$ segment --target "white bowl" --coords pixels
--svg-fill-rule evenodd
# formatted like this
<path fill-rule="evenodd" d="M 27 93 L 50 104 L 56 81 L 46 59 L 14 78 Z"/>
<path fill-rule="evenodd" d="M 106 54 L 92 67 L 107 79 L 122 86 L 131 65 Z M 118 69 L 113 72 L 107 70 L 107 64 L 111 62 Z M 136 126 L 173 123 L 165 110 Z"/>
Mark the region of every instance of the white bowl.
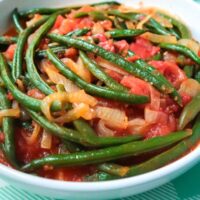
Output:
<path fill-rule="evenodd" d="M 11 169 L 3 165 L 0 165 L 0 177 L 11 184 L 22 188 L 28 191 L 43 195 L 50 197 L 69 199 L 76 199 L 87 200 L 120 198 L 143 192 L 152 189 L 169 181 L 182 174 L 198 162 L 200 157 L 200 148 L 198 147 L 187 155 L 173 163 L 154 171 L 141 175 L 124 179 L 104 182 L 86 183 L 67 182 L 51 180 L 30 175 Z M 200 27 L 198 21 L 200 18 L 200 6 L 189 0 L 143 0 L 143 6 L 152 6 L 161 8 L 169 11 L 183 19 L 193 32 L 193 36 L 200 41 Z M 0 32 L 4 32 L 9 25 L 10 24 L 9 19 L 10 14 L 14 7 L 18 7 L 20 10 L 28 8 L 39 7 L 57 7 L 66 5 L 79 4 L 98 2 L 98 0 L 75 0 L 71 1 L 65 0 L 33 0 L 35 1 L 27 0 L 0 0 L 0 11 L 1 15 L 0 22 Z M 141 5 L 139 0 L 122 0 L 120 1 L 130 6 L 137 6 Z"/>

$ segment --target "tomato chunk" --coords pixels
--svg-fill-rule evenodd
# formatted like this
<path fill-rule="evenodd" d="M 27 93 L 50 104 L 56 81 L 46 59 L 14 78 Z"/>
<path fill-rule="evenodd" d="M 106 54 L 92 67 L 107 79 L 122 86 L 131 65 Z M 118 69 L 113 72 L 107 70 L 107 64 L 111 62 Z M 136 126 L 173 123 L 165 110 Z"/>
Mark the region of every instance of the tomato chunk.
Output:
<path fill-rule="evenodd" d="M 172 62 L 166 61 L 151 61 L 148 63 L 154 67 L 166 77 L 176 88 L 179 88 L 180 84 L 187 78 L 184 72 L 179 67 L 179 66 Z"/>
<path fill-rule="evenodd" d="M 130 48 L 130 50 L 134 52 L 135 54 L 139 56 L 143 59 L 147 59 L 150 58 L 156 54 L 160 51 L 160 48 L 152 45 L 149 41 L 143 38 L 139 37 L 135 40 L 137 41 L 133 43 L 131 43 Z"/>

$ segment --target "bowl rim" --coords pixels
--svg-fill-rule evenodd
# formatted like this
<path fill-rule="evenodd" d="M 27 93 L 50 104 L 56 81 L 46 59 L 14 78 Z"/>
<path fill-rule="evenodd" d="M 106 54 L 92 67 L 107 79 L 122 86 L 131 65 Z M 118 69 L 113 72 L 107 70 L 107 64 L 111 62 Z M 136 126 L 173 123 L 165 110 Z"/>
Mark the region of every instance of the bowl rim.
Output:
<path fill-rule="evenodd" d="M 197 145 L 197 147 L 186 155 L 171 163 L 158 169 L 140 175 L 114 180 L 105 181 L 97 182 L 82 182 L 64 181 L 49 179 L 28 174 L 6 166 L 0 163 L 0 175 L 2 175 L 2 178 L 8 177 L 11 180 L 25 184 L 39 187 L 51 189 L 55 189 L 59 191 L 71 191 L 73 192 L 77 190 L 81 192 L 94 191 L 103 191 L 114 190 L 127 187 L 138 186 L 142 185 L 142 184 L 151 182 L 156 180 L 163 176 L 167 177 L 166 176 L 182 168 L 192 162 L 196 163 L 200 161 L 200 145 Z M 191 0 L 184 0 L 192 6 L 198 7 L 200 10 L 200 5 L 199 5 Z"/>

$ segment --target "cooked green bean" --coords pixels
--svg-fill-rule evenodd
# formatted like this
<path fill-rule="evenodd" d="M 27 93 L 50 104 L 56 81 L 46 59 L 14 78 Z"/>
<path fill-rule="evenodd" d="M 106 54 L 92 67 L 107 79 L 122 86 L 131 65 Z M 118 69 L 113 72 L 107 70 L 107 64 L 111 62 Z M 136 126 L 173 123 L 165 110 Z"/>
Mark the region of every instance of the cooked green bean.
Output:
<path fill-rule="evenodd" d="M 21 33 L 23 30 L 23 28 L 21 24 L 20 23 L 19 15 L 18 10 L 16 7 L 13 11 L 12 15 L 12 19 L 15 27 L 18 32 Z"/>
<path fill-rule="evenodd" d="M 164 49 L 165 49 L 177 52 L 189 57 L 190 58 L 198 64 L 200 64 L 200 59 L 196 53 L 195 53 L 187 47 L 182 45 L 177 44 L 165 43 L 161 43 L 159 46 Z"/>
<path fill-rule="evenodd" d="M 53 91 L 49 85 L 43 81 L 39 74 L 38 75 L 37 69 L 34 63 L 34 61 L 35 51 L 40 42 L 40 41 L 44 35 L 48 32 L 53 25 L 58 15 L 63 12 L 62 10 L 62 12 L 58 12 L 54 14 L 52 14 L 49 18 L 36 32 L 33 40 L 29 46 L 27 50 L 25 60 L 26 58 L 27 70 L 29 75 L 31 79 L 30 79 L 33 85 L 45 94 L 49 94 L 53 93 Z"/>
<path fill-rule="evenodd" d="M 18 38 L 17 45 L 14 56 L 12 70 L 12 77 L 15 82 L 19 77 L 20 77 L 22 73 L 23 57 L 24 51 L 23 53 L 28 38 L 32 32 L 45 22 L 48 18 L 49 17 L 43 17 L 43 18 L 31 26 L 27 28 L 26 29 L 21 31 Z"/>
<path fill-rule="evenodd" d="M 6 87 L 12 94 L 15 99 L 16 100 L 21 104 L 26 107 L 36 111 L 40 111 L 41 109 L 41 100 L 35 99 L 31 97 L 30 97 L 23 93 L 15 86 L 10 78 L 10 74 L 8 72 L 8 67 L 6 62 L 2 54 L 0 52 L 0 71 L 2 79 Z M 61 105 L 59 104 L 53 104 L 52 106 L 52 110 L 59 110 L 61 109 Z"/>
<path fill-rule="evenodd" d="M 98 171 L 99 170 L 114 176 L 123 177 L 129 172 L 130 168 L 131 167 L 126 166 L 122 166 L 117 164 L 111 163 L 106 163 L 98 165 L 97 169 L 98 167 Z"/>
<path fill-rule="evenodd" d="M 14 167 L 18 167 L 18 164 L 15 153 L 14 133 L 14 122 L 12 118 L 10 117 L 3 117 L 3 121 L 2 126 L 5 139 L 3 146 L 3 150 L 4 150 L 6 157 L 8 160 Z M 9 101 L 6 97 L 6 93 L 5 90 L 0 87 L 0 104 L 2 109 L 8 109 L 11 107 L 11 103 Z"/>
<path fill-rule="evenodd" d="M 84 52 L 80 51 L 80 56 L 85 65 L 94 76 L 100 80 L 105 83 L 105 85 L 111 89 L 118 91 L 127 92 L 127 89 L 123 86 L 113 79 L 102 70 L 100 66 L 99 66 L 87 56 Z"/>
<path fill-rule="evenodd" d="M 106 32 L 106 35 L 111 37 L 115 39 L 122 38 L 127 38 L 131 37 L 138 36 L 146 32 L 146 30 L 134 29 L 116 29 Z"/>
<path fill-rule="evenodd" d="M 47 51 L 47 56 L 49 59 L 55 66 L 57 68 L 61 71 L 62 74 L 72 81 L 76 83 L 79 87 L 84 89 L 87 92 L 96 96 L 97 96 L 118 101 L 120 101 L 132 104 L 141 104 L 145 103 L 149 101 L 149 98 L 146 96 L 142 96 L 125 93 L 120 92 L 91 84 L 89 84 L 78 76 L 57 58 L 49 48 Z"/>
<path fill-rule="evenodd" d="M 18 38 L 16 37 L 4 36 L 0 36 L 0 44 L 11 45 L 9 44 L 17 43 Z"/>
<path fill-rule="evenodd" d="M 174 18 L 168 15 L 161 13 L 159 13 L 159 14 L 167 19 L 171 22 L 173 26 L 177 28 L 181 35 L 181 38 L 191 38 L 191 32 L 189 30 L 181 21 Z"/>
<path fill-rule="evenodd" d="M 191 66 L 186 65 L 186 67 L 185 65 L 183 69 L 185 73 L 188 78 L 192 78 L 194 69 L 194 66 L 191 65 Z"/>
<path fill-rule="evenodd" d="M 64 54 L 67 48 L 65 47 L 67 46 L 56 46 L 54 48 L 54 46 L 49 48 L 56 54 L 59 53 L 57 54 L 62 54 L 63 53 Z M 36 52 L 36 57 L 41 58 L 47 57 L 46 56 L 46 50 L 40 50 Z"/>
<path fill-rule="evenodd" d="M 74 17 L 76 18 L 80 18 L 84 17 L 89 16 L 94 20 L 96 21 L 109 19 L 110 20 L 103 12 L 99 11 L 90 11 L 92 12 L 87 13 L 89 12 L 80 12 L 75 14 Z"/>
<path fill-rule="evenodd" d="M 110 15 L 116 16 L 126 20 L 135 21 L 137 21 L 141 19 L 141 17 L 142 17 L 146 16 L 143 14 L 131 12 L 125 13 L 123 13 L 117 10 L 109 10 L 108 13 Z M 147 27 L 149 27 L 154 30 L 154 32 L 158 33 L 159 34 L 165 35 L 169 35 L 169 31 L 165 29 L 166 28 L 162 26 L 162 25 L 152 18 L 150 18 L 148 22 L 146 24 Z"/>
<path fill-rule="evenodd" d="M 88 33 L 91 29 L 89 28 L 82 28 L 84 29 L 79 29 L 68 33 L 68 34 L 65 35 L 68 36 L 72 36 L 70 37 L 76 36 L 77 37 L 82 36 Z"/>
<path fill-rule="evenodd" d="M 41 126 L 49 132 L 63 139 L 69 140 L 69 141 L 81 144 L 84 146 L 94 147 L 98 147 L 114 145 L 122 144 L 137 140 L 141 138 L 141 136 L 139 135 L 128 136 L 122 137 L 121 136 L 119 140 L 119 137 L 97 137 L 93 138 L 89 137 L 86 136 L 86 133 L 82 132 L 80 132 L 70 129 L 60 126 L 55 123 L 49 121 L 45 118 L 37 113 L 29 109 L 27 110 L 31 117 Z"/>
<path fill-rule="evenodd" d="M 181 100 L 180 96 L 176 90 L 167 79 L 154 68 L 148 65 L 144 62 L 138 59 L 135 63 L 131 63 L 126 60 L 122 57 L 118 55 L 108 51 L 96 45 L 87 42 L 83 40 L 72 38 L 65 36 L 65 37 L 55 34 L 49 34 L 48 37 L 54 41 L 58 42 L 75 47 L 84 51 L 86 51 L 94 53 L 115 64 L 116 64 L 128 72 L 153 84 L 156 88 L 165 93 L 169 94 L 180 104 L 181 104 Z"/>
<path fill-rule="evenodd" d="M 99 163 L 115 160 L 135 155 L 138 155 L 146 152 L 150 152 L 156 150 L 172 145 L 183 139 L 187 137 L 192 134 L 190 132 L 182 131 L 183 132 L 179 132 L 173 133 L 167 136 L 158 137 L 147 140 L 140 142 L 132 142 L 113 147 L 110 147 L 102 149 L 84 152 L 72 153 L 73 154 L 64 155 L 66 154 L 51 155 L 44 158 L 34 160 L 30 163 L 26 164 L 22 167 L 22 170 L 27 171 L 31 171 L 35 169 L 39 168 L 47 164 L 51 165 L 55 167 L 62 166 L 68 166 L 83 165 Z"/>
<path fill-rule="evenodd" d="M 186 125 L 194 119 L 200 111 L 200 94 L 199 94 L 195 96 L 184 108 L 181 113 L 179 120 L 178 127 L 179 129 L 183 129 Z"/>

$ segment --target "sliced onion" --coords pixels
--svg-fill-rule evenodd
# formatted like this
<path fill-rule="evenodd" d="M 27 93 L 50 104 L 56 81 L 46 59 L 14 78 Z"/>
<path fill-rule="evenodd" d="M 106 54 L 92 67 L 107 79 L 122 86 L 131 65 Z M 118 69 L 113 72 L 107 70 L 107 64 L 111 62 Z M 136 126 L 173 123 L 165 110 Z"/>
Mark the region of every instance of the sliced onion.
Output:
<path fill-rule="evenodd" d="M 52 135 L 45 130 L 44 130 L 42 134 L 41 142 L 40 147 L 41 145 L 41 148 L 45 149 L 49 149 L 47 150 L 51 149 L 52 145 Z"/>
<path fill-rule="evenodd" d="M 92 34 L 94 35 L 99 34 L 103 34 L 104 33 L 104 29 L 102 25 L 99 23 L 95 23 L 92 29 Z"/>
<path fill-rule="evenodd" d="M 42 59 L 40 63 L 40 67 L 43 71 L 47 72 L 45 71 L 48 70 L 48 69 L 55 72 L 59 73 L 59 71 L 55 66 L 55 65 L 48 60 L 47 59 L 43 59 L 43 61 Z"/>
<path fill-rule="evenodd" d="M 154 43 L 177 43 L 177 40 L 175 36 L 169 35 L 160 35 L 148 32 L 146 33 L 145 33 L 141 36 L 144 38 Z"/>
<path fill-rule="evenodd" d="M 51 81 L 56 84 L 60 84 L 64 85 L 64 87 L 67 93 L 68 92 L 75 92 L 80 90 L 74 83 L 66 78 L 62 75 L 50 68 L 46 67 L 44 67 L 44 70 L 48 76 Z"/>
<path fill-rule="evenodd" d="M 84 65 L 81 59 L 79 57 L 77 63 L 76 63 L 71 59 L 67 58 L 63 58 L 63 59 L 60 60 L 75 73 L 78 75 L 87 82 L 89 82 L 90 84 L 91 80 L 91 73 L 89 71 Z"/>
<path fill-rule="evenodd" d="M 23 82 L 19 79 L 17 79 L 16 82 L 18 86 L 18 87 L 21 91 L 25 91 L 25 88 Z"/>
<path fill-rule="evenodd" d="M 167 124 L 168 120 L 168 115 L 163 112 L 159 111 L 156 111 L 152 109 L 147 106 L 145 108 L 145 113 L 144 111 L 145 118 L 144 116 L 145 121 L 149 124 L 152 124 L 160 122 L 160 123 Z"/>
<path fill-rule="evenodd" d="M 30 20 L 26 22 L 27 27 L 29 27 L 33 25 L 42 18 L 42 15 L 38 14 L 35 14 L 33 18 Z"/>
<path fill-rule="evenodd" d="M 51 106 L 54 101 L 59 101 L 63 103 L 68 103 L 66 102 L 75 103 L 83 103 L 87 105 L 94 106 L 97 104 L 97 100 L 93 97 L 85 93 L 84 90 L 79 90 L 81 91 L 71 93 L 61 92 L 51 94 L 47 96 L 42 100 L 41 109 L 44 114 L 47 118 L 48 120 L 53 121 L 55 120 L 53 116 L 51 114 L 50 110 Z"/>
<path fill-rule="evenodd" d="M 148 125 L 148 124 L 144 119 L 140 118 L 137 118 L 133 119 L 129 121 L 128 122 L 128 132 L 133 133 L 131 134 L 139 133 L 143 133 L 146 128 Z"/>
<path fill-rule="evenodd" d="M 150 87 L 150 91 L 151 103 L 150 104 L 152 109 L 157 110 L 159 110 L 160 106 L 160 93 L 155 89 L 151 86 Z"/>
<path fill-rule="evenodd" d="M 85 114 L 91 111 L 90 110 L 90 109 L 88 105 L 83 103 L 81 103 L 77 105 L 72 109 L 70 110 L 65 114 L 59 117 L 54 119 L 55 122 L 62 123 L 67 123 L 75 120 L 81 118 L 79 117 L 84 117 Z M 92 119 L 87 119 L 90 120 Z"/>
<path fill-rule="evenodd" d="M 12 117 L 19 118 L 20 116 L 20 109 L 18 108 L 11 108 L 13 109 L 8 109 L 0 110 L 0 122 L 2 122 L 4 116 L 5 117 Z"/>
<path fill-rule="evenodd" d="M 194 51 L 197 55 L 200 49 L 200 47 L 199 43 L 191 39 L 180 39 L 179 41 L 178 39 L 178 44 L 183 45 L 187 47 L 193 51 Z"/>
<path fill-rule="evenodd" d="M 114 136 L 116 131 L 113 130 L 107 127 L 106 126 L 103 120 L 99 120 L 98 124 L 97 125 L 97 131 L 99 136 L 105 137 L 109 137 Z"/>
<path fill-rule="evenodd" d="M 179 90 L 179 93 L 184 93 L 192 97 L 196 96 L 199 92 L 200 94 L 200 86 L 199 82 L 193 79 L 186 79 L 186 80 L 182 82 Z"/>
<path fill-rule="evenodd" d="M 36 143 L 37 140 L 40 134 L 42 129 L 40 125 L 34 122 L 34 129 L 31 135 L 32 136 L 28 136 L 24 134 L 23 136 L 26 141 L 28 144 L 32 144 Z"/>
<path fill-rule="evenodd" d="M 127 128 L 128 124 L 128 120 L 126 115 L 124 111 L 118 109 L 112 108 L 107 107 L 97 106 L 95 110 L 96 116 L 96 117 L 101 119 L 104 120 L 105 124 L 109 126 L 109 127 L 116 128 L 124 129 Z"/>
<path fill-rule="evenodd" d="M 136 28 L 133 22 L 131 21 L 126 21 L 125 23 L 128 29 L 135 29 Z"/>
<path fill-rule="evenodd" d="M 143 17 L 145 18 L 143 19 L 136 25 L 136 29 L 143 29 L 143 25 L 149 21 L 150 19 L 151 18 L 152 18 L 155 13 L 155 11 L 152 11 L 152 13 L 147 15 L 148 16 Z"/>
<path fill-rule="evenodd" d="M 116 65 L 108 61 L 103 59 L 104 58 L 98 57 L 97 56 L 96 62 L 101 66 L 104 68 L 111 70 L 123 75 L 127 75 L 129 74 L 125 71 L 121 69 Z"/>
<path fill-rule="evenodd" d="M 173 26 L 171 22 L 166 18 L 162 16 L 159 14 L 155 14 L 153 17 L 155 20 L 163 26 L 167 28 L 173 28 Z"/>

